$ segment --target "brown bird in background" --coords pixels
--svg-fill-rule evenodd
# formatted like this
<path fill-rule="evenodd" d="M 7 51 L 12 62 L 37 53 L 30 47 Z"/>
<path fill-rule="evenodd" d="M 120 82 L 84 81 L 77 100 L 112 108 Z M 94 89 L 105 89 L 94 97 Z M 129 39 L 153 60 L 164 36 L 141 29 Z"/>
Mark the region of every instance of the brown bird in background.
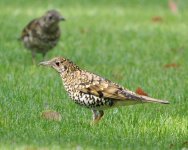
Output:
<path fill-rule="evenodd" d="M 149 103 L 154 103 L 169 104 L 169 102 L 167 101 L 155 99 L 150 97 L 146 96 L 139 95 L 133 92 L 128 90 L 117 84 L 111 81 L 92 73 L 85 71 L 81 69 L 75 64 L 71 61 L 62 57 L 56 57 L 51 60 L 42 62 L 41 61 L 40 65 L 48 66 L 54 68 L 60 75 L 63 81 L 64 86 L 69 95 L 74 102 L 82 106 L 89 108 L 93 111 L 93 121 L 94 123 L 99 121 L 103 115 L 105 109 L 112 108 L 120 106 L 132 105 L 136 104 Z"/>
<path fill-rule="evenodd" d="M 62 17 L 58 11 L 54 10 L 49 10 L 41 17 L 33 20 L 23 29 L 22 34 L 20 39 L 23 41 L 25 47 L 31 51 L 32 53 L 32 58 L 34 63 L 35 61 L 35 57 L 36 53 L 40 53 L 43 55 L 43 59 L 45 57 L 46 53 L 54 48 L 57 44 L 60 38 L 61 33 L 59 25 L 59 22 L 65 20 L 64 17 Z"/>

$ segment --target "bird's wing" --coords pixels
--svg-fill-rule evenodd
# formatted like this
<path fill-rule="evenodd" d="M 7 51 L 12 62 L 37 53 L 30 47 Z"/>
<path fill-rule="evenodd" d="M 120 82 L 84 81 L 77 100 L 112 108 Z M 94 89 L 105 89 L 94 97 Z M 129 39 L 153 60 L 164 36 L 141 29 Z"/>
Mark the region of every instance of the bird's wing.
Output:
<path fill-rule="evenodd" d="M 85 72 L 86 73 L 82 74 L 79 80 L 81 80 L 79 84 L 78 82 L 77 90 L 78 90 L 84 93 L 92 94 L 99 97 L 109 98 L 114 99 L 121 100 L 125 100 L 126 98 L 126 96 L 122 93 L 123 87 L 120 86 L 110 81 L 91 73 Z"/>
<path fill-rule="evenodd" d="M 27 37 L 29 33 L 27 33 L 33 30 L 31 29 L 36 29 L 34 28 L 38 25 L 38 21 L 37 20 L 39 19 L 32 19 L 34 20 L 30 21 L 22 31 L 20 39 L 23 39 L 26 35 Z"/>
<path fill-rule="evenodd" d="M 156 99 L 149 97 L 141 95 L 139 95 L 120 86 L 119 85 L 112 82 L 94 74 L 86 72 L 82 72 L 80 76 L 79 81 L 77 81 L 77 90 L 81 91 L 81 92 L 94 95 L 100 97 L 108 98 L 120 101 L 137 102 L 137 103 L 148 102 L 156 103 L 169 104 L 169 102 L 168 101 Z"/>

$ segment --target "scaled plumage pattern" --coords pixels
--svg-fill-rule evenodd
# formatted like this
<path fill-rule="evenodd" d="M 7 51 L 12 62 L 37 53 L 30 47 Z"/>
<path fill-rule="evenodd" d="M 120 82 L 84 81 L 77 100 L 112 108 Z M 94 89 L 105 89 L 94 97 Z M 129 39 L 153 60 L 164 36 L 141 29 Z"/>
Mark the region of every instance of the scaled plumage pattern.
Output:
<path fill-rule="evenodd" d="M 32 53 L 32 57 L 34 62 L 35 60 L 35 54 L 37 53 L 41 53 L 43 56 L 44 57 L 47 52 L 52 49 L 56 46 L 60 38 L 61 33 L 60 29 L 59 24 L 60 21 L 65 20 L 64 17 L 62 17 L 58 11 L 54 10 L 49 10 L 41 17 L 33 20 L 23 29 L 22 34 L 20 39 L 23 41 L 25 47 L 31 51 Z"/>
<path fill-rule="evenodd" d="M 97 75 L 81 69 L 75 64 L 71 61 L 62 57 L 56 57 L 51 60 L 42 62 L 41 61 L 40 65 L 49 66 L 55 69 L 60 75 L 63 81 L 64 86 L 69 95 L 74 102 L 82 106 L 89 108 L 93 111 L 93 120 L 94 122 L 98 122 L 101 118 L 103 116 L 104 112 L 103 110 L 110 108 L 121 106 L 138 104 L 151 102 L 152 103 L 170 104 L 169 103 L 168 101 L 160 100 L 145 96 L 139 95 L 133 92 L 128 90 L 117 84 L 111 81 Z"/>

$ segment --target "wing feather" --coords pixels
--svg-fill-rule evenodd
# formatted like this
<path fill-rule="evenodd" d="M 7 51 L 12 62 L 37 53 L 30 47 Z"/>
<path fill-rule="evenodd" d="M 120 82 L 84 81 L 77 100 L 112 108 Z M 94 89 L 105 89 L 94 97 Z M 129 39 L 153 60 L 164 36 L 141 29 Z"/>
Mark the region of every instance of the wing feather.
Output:
<path fill-rule="evenodd" d="M 110 81 L 98 76 L 94 74 L 88 73 L 86 73 L 82 76 L 84 76 L 84 80 L 77 86 L 79 88 L 76 90 L 82 91 L 80 92 L 92 94 L 98 97 L 110 98 L 111 99 L 124 100 L 126 99 L 125 95 L 122 94 L 123 87 L 120 86 Z"/>
<path fill-rule="evenodd" d="M 95 74 L 90 73 L 85 71 L 77 71 L 80 73 L 73 77 L 76 79 L 74 83 L 76 82 L 76 88 L 73 90 L 77 90 L 87 94 L 91 94 L 96 96 L 99 97 L 107 98 L 115 100 L 117 102 L 125 101 L 123 102 L 127 103 L 126 105 L 138 104 L 139 103 L 148 102 L 157 103 L 168 104 L 169 102 L 164 100 L 156 99 L 149 97 L 141 95 L 136 94 L 136 93 L 124 88 L 117 84 L 111 81 L 101 77 Z"/>
<path fill-rule="evenodd" d="M 37 24 L 38 26 L 38 21 L 37 20 L 39 19 L 32 19 L 34 20 L 30 21 L 22 31 L 20 39 L 23 39 L 26 35 L 27 37 L 29 33 L 28 32 L 33 30 L 30 29 L 34 29 Z"/>

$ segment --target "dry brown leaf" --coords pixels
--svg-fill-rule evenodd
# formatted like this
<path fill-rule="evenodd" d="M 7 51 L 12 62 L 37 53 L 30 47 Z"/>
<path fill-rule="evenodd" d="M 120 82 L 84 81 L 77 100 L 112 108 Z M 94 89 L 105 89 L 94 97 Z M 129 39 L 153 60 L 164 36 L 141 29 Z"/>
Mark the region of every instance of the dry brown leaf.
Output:
<path fill-rule="evenodd" d="M 50 110 L 42 112 L 42 116 L 41 114 L 42 118 L 49 120 L 56 121 L 61 121 L 62 119 L 62 117 L 60 113 Z"/>
<path fill-rule="evenodd" d="M 147 96 L 149 95 L 141 89 L 143 88 L 138 87 L 135 92 L 140 95 Z"/>
<path fill-rule="evenodd" d="M 172 64 L 167 64 L 163 66 L 166 68 L 177 68 L 181 65 L 174 63 L 170 63 Z"/>
<path fill-rule="evenodd" d="M 160 16 L 155 16 L 153 17 L 152 18 L 152 22 L 156 23 L 163 22 L 163 18 Z"/>
<path fill-rule="evenodd" d="M 169 9 L 172 11 L 170 12 L 177 13 L 178 11 L 177 3 L 175 1 L 171 0 L 169 0 L 168 3 Z"/>

